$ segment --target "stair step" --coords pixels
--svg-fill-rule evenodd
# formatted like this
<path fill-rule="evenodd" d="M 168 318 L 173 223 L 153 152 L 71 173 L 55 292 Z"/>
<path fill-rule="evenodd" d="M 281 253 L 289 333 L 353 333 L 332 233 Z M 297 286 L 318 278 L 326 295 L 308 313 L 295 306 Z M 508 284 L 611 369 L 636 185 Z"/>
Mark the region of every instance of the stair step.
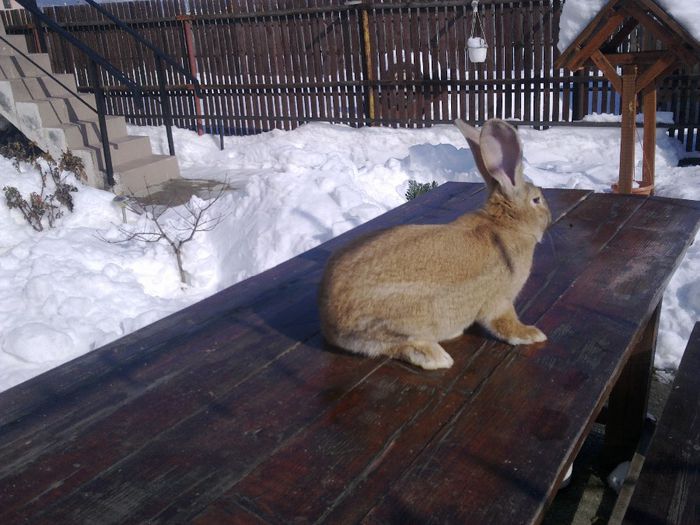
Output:
<path fill-rule="evenodd" d="M 73 122 L 79 120 L 97 120 L 97 114 L 94 110 L 96 104 L 92 95 L 87 96 L 81 95 L 80 98 L 76 97 L 52 97 L 44 99 L 36 99 L 32 101 L 39 106 L 41 113 L 46 112 L 51 113 L 57 119 L 54 123 L 63 122 Z M 43 122 L 48 122 L 42 119 Z"/>
<path fill-rule="evenodd" d="M 11 85 L 15 101 L 31 101 L 38 98 L 42 99 L 56 97 L 74 97 L 78 93 L 73 75 L 67 74 L 57 74 L 54 78 L 46 76 L 17 78 L 8 80 Z"/>
<path fill-rule="evenodd" d="M 19 101 L 15 103 L 17 111 L 18 119 L 31 129 L 41 127 L 48 128 L 60 126 L 60 124 L 74 122 L 82 120 L 89 121 L 97 120 L 97 114 L 89 107 L 84 104 L 76 97 L 54 97 L 43 99 L 37 99 L 30 101 Z"/>
<path fill-rule="evenodd" d="M 44 126 L 51 142 L 57 141 L 63 147 L 70 149 L 80 148 L 86 146 L 92 146 L 101 147 L 101 136 L 97 120 L 82 120 L 68 123 L 61 123 L 55 126 L 51 127 Z M 109 141 L 116 140 L 127 135 L 126 124 L 124 118 L 120 116 L 105 116 Z M 63 140 L 60 139 L 63 134 Z"/>
<path fill-rule="evenodd" d="M 128 135 L 114 140 L 110 140 L 110 150 L 113 166 L 123 165 L 135 160 L 148 157 L 152 155 L 152 150 L 150 140 L 147 136 Z M 84 146 L 84 149 L 91 150 L 94 161 L 101 171 L 107 170 L 102 159 L 102 147 L 92 146 Z"/>
<path fill-rule="evenodd" d="M 26 37 L 23 35 L 1 35 L 0 44 L 0 55 L 13 55 L 23 53 L 29 54 Z"/>
<path fill-rule="evenodd" d="M 119 165 L 123 165 L 135 159 L 146 158 L 153 155 L 149 137 L 137 135 L 127 135 L 127 136 L 119 138 L 114 141 L 110 140 L 110 150 L 112 157 L 113 166 Z"/>
<path fill-rule="evenodd" d="M 32 54 L 29 59 L 18 55 L 12 56 L 0 55 L 0 78 L 5 79 L 13 79 L 28 76 L 34 77 L 45 76 L 52 72 L 49 55 L 42 52 L 42 54 Z"/>
<path fill-rule="evenodd" d="M 149 156 L 114 166 L 115 177 L 118 182 L 118 186 L 117 190 L 123 194 L 127 194 L 145 198 L 149 193 L 149 189 L 166 181 L 179 178 L 179 168 L 176 157 L 172 156 L 151 154 Z"/>

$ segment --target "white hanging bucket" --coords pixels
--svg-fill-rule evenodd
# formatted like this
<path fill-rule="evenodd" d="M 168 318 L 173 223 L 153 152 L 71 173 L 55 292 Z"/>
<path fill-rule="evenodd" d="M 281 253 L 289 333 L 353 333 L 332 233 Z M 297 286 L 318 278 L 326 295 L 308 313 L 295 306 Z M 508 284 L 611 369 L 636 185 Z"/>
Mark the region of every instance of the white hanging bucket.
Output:
<path fill-rule="evenodd" d="M 473 37 L 469 38 L 467 43 L 469 60 L 475 63 L 481 63 L 485 62 L 487 55 L 487 51 L 488 47 L 484 39 L 479 37 Z"/>

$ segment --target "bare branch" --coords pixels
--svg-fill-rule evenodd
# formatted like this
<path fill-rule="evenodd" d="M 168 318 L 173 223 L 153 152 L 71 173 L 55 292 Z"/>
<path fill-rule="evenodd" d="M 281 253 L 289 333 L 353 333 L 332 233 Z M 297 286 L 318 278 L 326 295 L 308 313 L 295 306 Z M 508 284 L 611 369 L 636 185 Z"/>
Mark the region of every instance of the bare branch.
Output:
<path fill-rule="evenodd" d="M 227 183 L 223 183 L 216 193 L 209 200 L 191 200 L 179 207 L 174 207 L 155 204 L 139 204 L 146 221 L 154 227 L 155 231 L 131 231 L 120 226 L 118 229 L 122 236 L 119 240 L 109 240 L 99 236 L 104 241 L 113 244 L 132 241 L 149 242 L 158 242 L 164 239 L 171 248 L 176 259 L 182 283 L 186 283 L 186 276 L 182 261 L 182 249 L 185 244 L 193 239 L 196 233 L 210 231 L 217 227 L 229 213 L 219 214 L 209 218 L 207 214 L 223 195 L 229 187 Z M 169 210 L 178 220 L 167 220 L 166 214 Z M 151 200 L 150 187 L 147 187 L 148 200 Z"/>

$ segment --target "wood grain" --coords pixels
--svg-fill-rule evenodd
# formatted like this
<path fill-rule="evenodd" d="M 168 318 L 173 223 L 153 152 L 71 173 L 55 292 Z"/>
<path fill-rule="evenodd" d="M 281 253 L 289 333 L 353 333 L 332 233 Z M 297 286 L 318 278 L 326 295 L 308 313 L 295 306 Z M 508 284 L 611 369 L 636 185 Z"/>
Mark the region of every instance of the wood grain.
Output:
<path fill-rule="evenodd" d="M 537 248 L 532 274 L 516 306 L 526 322 L 534 322 L 550 336 L 547 344 L 511 348 L 474 329 L 445 345 L 456 362 L 448 371 L 425 372 L 393 360 L 371 360 L 328 346 L 319 335 L 315 296 L 322 268 L 329 253 L 364 233 L 403 223 L 443 223 L 479 206 L 485 198 L 482 185 L 449 183 L 308 252 L 94 352 L 0 394 L 0 519 L 3 523 L 116 522 L 234 522 L 286 523 L 295 520 L 341 523 L 411 521 L 532 521 L 540 517 L 621 371 L 638 336 L 699 225 L 700 204 L 686 201 L 602 194 L 579 190 L 545 190 L 554 221 L 546 240 Z M 501 504 L 492 506 L 496 493 Z"/>

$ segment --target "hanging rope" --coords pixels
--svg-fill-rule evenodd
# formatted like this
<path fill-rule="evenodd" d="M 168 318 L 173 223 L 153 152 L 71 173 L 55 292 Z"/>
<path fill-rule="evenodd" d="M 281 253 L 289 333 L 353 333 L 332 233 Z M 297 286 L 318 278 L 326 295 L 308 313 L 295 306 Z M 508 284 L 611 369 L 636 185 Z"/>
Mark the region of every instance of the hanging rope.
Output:
<path fill-rule="evenodd" d="M 478 7 L 479 3 L 478 0 L 472 0 L 471 4 L 473 11 L 471 30 L 470 34 L 470 38 L 475 38 L 476 29 L 478 23 L 479 34 L 476 38 L 484 39 L 484 32 L 480 15 L 479 16 Z"/>

